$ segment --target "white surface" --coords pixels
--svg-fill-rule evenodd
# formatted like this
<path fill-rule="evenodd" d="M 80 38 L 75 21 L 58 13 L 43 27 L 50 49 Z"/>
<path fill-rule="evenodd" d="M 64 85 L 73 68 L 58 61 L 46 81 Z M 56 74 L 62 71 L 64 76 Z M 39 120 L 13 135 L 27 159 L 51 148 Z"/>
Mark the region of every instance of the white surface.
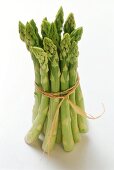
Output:
<path fill-rule="evenodd" d="M 64 1 L 44 0 L 40 1 L 36 0 L 22 0 L 18 1 L 12 0 L 0 1 L 0 170 L 49 170 L 94 170 L 114 170 L 114 75 L 113 77 L 114 69 L 114 0 L 71 0 L 73 1 L 68 0 Z M 32 62 L 29 54 L 26 49 L 24 44 L 20 41 L 18 33 L 18 21 L 20 20 L 24 23 L 32 18 L 34 18 L 40 28 L 41 20 L 46 16 L 52 21 L 60 5 L 64 7 L 65 19 L 69 12 L 74 12 L 78 26 L 84 26 L 84 31 L 83 38 L 79 44 L 80 48 L 79 69 L 82 87 L 86 103 L 86 108 L 89 113 L 102 112 L 101 103 L 102 101 L 105 105 L 106 111 L 101 119 L 89 121 L 89 133 L 83 136 L 81 142 L 77 144 L 72 152 L 68 153 L 64 152 L 60 146 L 56 146 L 56 147 L 50 156 L 42 153 L 39 145 L 33 148 L 25 144 L 24 137 L 26 133 L 31 125 L 32 108 L 34 100 L 33 96 L 34 88 L 34 75 Z"/>

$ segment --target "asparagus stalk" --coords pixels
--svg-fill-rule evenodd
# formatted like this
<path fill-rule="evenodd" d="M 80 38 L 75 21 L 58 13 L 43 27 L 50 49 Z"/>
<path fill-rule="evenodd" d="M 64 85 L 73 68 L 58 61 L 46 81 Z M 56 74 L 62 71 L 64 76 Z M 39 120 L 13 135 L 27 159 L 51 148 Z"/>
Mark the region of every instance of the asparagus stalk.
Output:
<path fill-rule="evenodd" d="M 49 98 L 43 95 L 42 94 L 42 98 L 41 103 L 39 109 L 39 113 L 33 123 L 32 127 L 27 134 L 25 138 L 26 142 L 29 144 L 33 143 L 39 136 L 43 127 L 44 122 L 47 114 L 48 112 Z M 45 53 L 43 49 L 36 47 L 31 47 L 31 51 L 34 55 L 39 61 L 40 65 L 41 82 L 41 83 L 43 90 L 49 92 L 50 88 L 49 84 L 48 69 L 48 60 L 47 53 Z"/>
<path fill-rule="evenodd" d="M 58 52 L 58 54 L 60 50 L 59 46 L 61 39 L 62 26 L 64 21 L 63 16 L 63 10 L 61 6 L 57 13 L 55 20 L 55 22 L 51 24 L 50 30 L 49 37 L 57 47 Z M 58 127 L 59 127 L 57 131 L 57 143 L 60 143 L 61 139 L 61 130 L 60 126 L 61 128 L 60 122 L 59 120 L 58 125 L 59 123 Z"/>
<path fill-rule="evenodd" d="M 47 53 L 50 59 L 50 72 L 51 88 L 51 92 L 59 92 L 60 90 L 60 75 L 59 62 L 59 58 L 57 52 L 57 48 L 53 43 L 51 39 L 45 37 L 43 42 L 44 46 L 44 49 Z M 48 153 L 53 149 L 56 139 L 57 130 L 58 124 L 58 119 L 57 119 L 54 127 L 53 127 L 52 126 L 53 121 L 55 113 L 57 109 L 57 107 L 59 103 L 59 99 L 57 98 L 55 99 L 50 99 L 50 103 L 48 116 L 47 125 L 44 141 L 42 147 L 44 151 L 44 152 L 48 152 Z M 51 131 L 52 128 L 53 128 L 52 134 Z"/>
<path fill-rule="evenodd" d="M 69 34 L 75 29 L 76 25 L 73 13 L 70 13 L 64 25 L 64 33 L 69 33 Z"/>
<path fill-rule="evenodd" d="M 75 41 L 74 40 L 71 44 L 71 45 L 69 53 L 70 58 L 69 73 L 69 84 L 71 88 L 74 84 L 75 85 L 77 78 L 77 71 L 78 61 L 77 57 L 78 59 L 78 47 Z M 74 141 L 75 143 L 79 141 L 80 137 L 79 129 L 78 126 L 77 115 L 72 107 L 70 107 L 71 116 L 71 120 L 72 130 Z M 75 99 L 75 93 L 76 92 L 72 93 L 69 97 L 72 102 L 72 103 L 76 104 Z"/>
<path fill-rule="evenodd" d="M 38 30 L 36 26 L 34 21 L 32 19 L 29 24 L 28 22 L 26 25 L 25 36 L 26 45 L 29 51 L 31 52 L 31 56 L 33 61 L 35 74 L 35 81 L 38 85 L 39 86 L 41 87 L 41 81 L 40 70 L 40 66 L 39 62 L 34 55 L 30 50 L 30 47 L 33 46 L 39 46 L 40 41 L 41 42 L 39 38 Z M 33 107 L 33 111 L 32 120 L 34 121 L 38 113 L 38 109 L 40 105 L 41 99 L 41 95 L 40 93 L 36 93 L 36 91 L 34 92 L 35 102 Z"/>
<path fill-rule="evenodd" d="M 80 85 L 79 85 L 75 92 L 75 97 L 76 103 L 81 109 L 85 111 L 84 105 L 84 101 L 81 88 Z M 88 131 L 88 127 L 86 118 L 81 116 L 81 115 L 78 114 L 77 116 L 78 120 L 78 124 L 79 130 L 81 133 L 86 133 Z M 71 40 L 72 42 L 75 41 L 78 43 L 78 42 L 81 38 L 82 37 L 83 29 L 84 28 L 80 27 L 78 28 L 71 32 L 73 33 L 70 34 Z"/>
<path fill-rule="evenodd" d="M 62 138 L 63 146 L 65 151 L 71 151 L 73 149 L 74 143 L 73 136 L 72 132 L 71 123 L 70 108 L 68 103 L 66 99 L 65 99 L 62 104 L 61 107 L 61 118 L 62 134 Z M 61 67 L 61 91 L 63 91 L 69 88 L 69 70 L 68 72 L 69 60 L 68 56 L 70 45 L 71 45 L 70 42 L 70 37 L 68 33 L 65 33 L 60 45 L 60 51 L 61 49 L 60 53 Z"/>
<path fill-rule="evenodd" d="M 40 69 L 40 65 L 38 61 L 33 55 L 34 54 L 30 54 L 34 57 L 32 57 L 34 62 L 35 78 L 35 82 L 39 85 L 37 86 L 41 87 L 41 82 Z M 34 93 L 35 102 L 33 108 L 33 112 L 32 110 L 33 114 L 32 117 L 32 121 L 34 121 L 38 113 L 38 109 L 41 101 L 41 94 L 40 93 L 36 93 L 36 90 Z M 38 32 L 38 28 L 37 28 L 36 24 L 33 19 L 28 23 L 31 24 L 32 28 L 33 28 L 35 33 L 38 40 L 38 45 L 36 44 L 37 47 L 39 45 L 41 48 L 42 46 L 42 40 Z M 31 37 L 30 41 L 32 39 Z M 29 35 L 29 32 L 28 33 Z M 26 36 L 27 38 L 27 35 Z"/>
<path fill-rule="evenodd" d="M 63 9 L 61 6 L 58 11 L 54 22 L 56 26 L 58 34 L 59 40 L 59 45 L 60 46 L 61 37 L 61 33 L 63 28 L 64 16 Z M 57 132 L 57 136 L 56 141 L 58 143 L 61 143 L 62 138 L 61 123 L 61 119 L 59 114 L 58 128 Z M 60 47 L 59 47 L 58 48 L 58 55 L 60 52 Z"/>

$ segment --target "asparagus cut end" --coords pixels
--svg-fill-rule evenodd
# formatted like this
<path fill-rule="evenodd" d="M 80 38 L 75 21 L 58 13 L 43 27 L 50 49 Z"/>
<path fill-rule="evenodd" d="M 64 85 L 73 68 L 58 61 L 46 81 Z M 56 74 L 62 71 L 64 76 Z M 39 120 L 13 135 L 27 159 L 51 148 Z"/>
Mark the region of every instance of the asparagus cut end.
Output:
<path fill-rule="evenodd" d="M 80 133 L 87 133 L 88 131 L 88 124 L 86 118 L 84 118 L 79 115 L 78 116 L 78 125 Z"/>

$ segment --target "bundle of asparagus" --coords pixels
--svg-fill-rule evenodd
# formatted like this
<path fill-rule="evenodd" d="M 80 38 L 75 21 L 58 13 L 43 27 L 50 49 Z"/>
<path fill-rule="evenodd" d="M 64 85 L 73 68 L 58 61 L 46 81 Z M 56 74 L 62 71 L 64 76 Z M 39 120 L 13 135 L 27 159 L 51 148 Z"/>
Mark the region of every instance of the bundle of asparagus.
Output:
<path fill-rule="evenodd" d="M 79 51 L 78 50 L 78 43 L 81 38 L 83 31 L 83 27 L 76 28 L 76 24 L 75 21 L 74 16 L 71 12 L 63 26 L 64 16 L 62 6 L 58 11 L 54 22 L 50 23 L 45 17 L 43 20 L 41 26 L 41 30 L 42 38 L 39 34 L 34 20 L 28 21 L 25 26 L 22 22 L 19 22 L 19 32 L 21 40 L 25 42 L 26 46 L 30 53 L 33 61 L 35 74 L 35 82 L 37 87 L 42 90 L 38 92 L 36 87 L 34 94 L 35 99 L 35 103 L 33 107 L 32 126 L 25 138 L 26 142 L 29 144 L 31 144 L 38 139 L 40 134 L 44 134 L 44 138 L 42 146 L 43 151 L 49 153 L 53 148 L 56 143 L 62 143 L 63 147 L 65 151 L 71 151 L 76 143 L 80 140 L 80 133 L 85 133 L 88 131 L 87 122 L 86 118 L 74 110 L 69 103 L 67 99 L 69 99 L 71 103 L 80 107 L 84 112 L 84 102 L 80 84 L 78 86 L 75 91 L 68 96 L 61 102 L 62 98 L 54 97 L 50 98 L 47 94 L 51 93 L 52 94 L 65 91 L 72 87 L 76 84 L 78 77 L 77 71 Z M 46 94 L 41 93 L 42 91 L 47 93 Z M 58 109 L 58 115 L 56 113 Z M 61 34 L 64 30 L 63 35 Z"/>

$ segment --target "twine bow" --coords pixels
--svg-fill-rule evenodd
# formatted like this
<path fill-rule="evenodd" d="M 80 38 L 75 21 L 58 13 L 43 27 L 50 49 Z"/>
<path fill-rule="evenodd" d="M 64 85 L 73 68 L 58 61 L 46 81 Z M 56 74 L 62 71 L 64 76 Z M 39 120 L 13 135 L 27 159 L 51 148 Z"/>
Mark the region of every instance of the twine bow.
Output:
<path fill-rule="evenodd" d="M 60 108 L 64 100 L 68 100 L 67 101 L 72 108 L 74 109 L 75 113 L 80 115 L 86 118 L 91 119 L 96 119 L 102 116 L 105 111 L 104 105 L 102 103 L 103 108 L 103 112 L 97 116 L 93 116 L 87 113 L 83 110 L 77 105 L 72 102 L 69 98 L 69 94 L 70 95 L 78 88 L 79 84 L 79 76 L 77 76 L 77 80 L 75 85 L 68 89 L 64 91 L 60 92 L 46 92 L 35 83 L 36 92 L 39 92 L 47 97 L 52 98 L 56 98 L 61 99 L 57 107 L 52 123 L 51 128 L 49 134 L 48 142 L 47 143 L 47 144 L 49 148 L 49 144 L 51 140 L 51 136 L 53 133 L 54 128 L 55 130 L 56 122 L 58 121 L 59 111 Z M 49 155 L 49 150 L 48 153 Z"/>

